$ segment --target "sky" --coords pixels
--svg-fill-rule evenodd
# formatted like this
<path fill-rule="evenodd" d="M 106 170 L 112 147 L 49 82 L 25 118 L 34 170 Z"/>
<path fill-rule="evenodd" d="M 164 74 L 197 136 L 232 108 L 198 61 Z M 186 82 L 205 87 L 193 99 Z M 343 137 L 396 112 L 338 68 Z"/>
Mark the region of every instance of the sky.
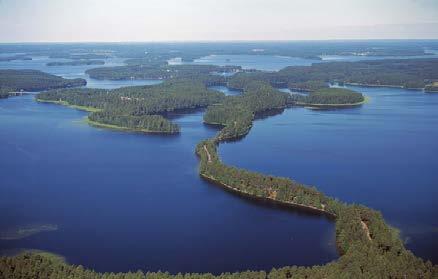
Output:
<path fill-rule="evenodd" d="M 172 41 L 269 40 L 316 40 L 339 39 L 438 39 L 438 0 L 0 0 L 0 42 L 77 42 Z"/>

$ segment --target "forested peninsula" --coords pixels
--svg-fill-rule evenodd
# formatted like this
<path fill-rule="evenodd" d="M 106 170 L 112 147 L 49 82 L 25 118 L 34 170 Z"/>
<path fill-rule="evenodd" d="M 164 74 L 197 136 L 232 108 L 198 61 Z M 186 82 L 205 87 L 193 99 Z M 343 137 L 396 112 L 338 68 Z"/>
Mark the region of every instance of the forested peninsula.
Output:
<path fill-rule="evenodd" d="M 30 91 L 30 92 L 46 90 L 58 88 L 74 87 L 86 85 L 86 80 L 82 79 L 67 79 L 35 70 L 0 70 L 0 98 L 5 98 L 16 92 L 25 91 Z"/>
<path fill-rule="evenodd" d="M 207 89 L 201 82 L 186 80 L 177 80 L 173 81 L 168 81 L 156 86 L 148 86 L 126 87 L 112 90 L 96 89 L 74 89 L 54 90 L 37 94 L 37 100 L 43 102 L 50 102 L 70 106 L 80 109 L 91 111 L 88 120 L 90 124 L 106 128 L 129 130 L 141 132 L 162 133 L 178 133 L 180 130 L 177 124 L 175 124 L 163 117 L 165 113 L 176 110 L 200 108 L 219 102 L 224 98 L 224 94 L 222 93 Z"/>

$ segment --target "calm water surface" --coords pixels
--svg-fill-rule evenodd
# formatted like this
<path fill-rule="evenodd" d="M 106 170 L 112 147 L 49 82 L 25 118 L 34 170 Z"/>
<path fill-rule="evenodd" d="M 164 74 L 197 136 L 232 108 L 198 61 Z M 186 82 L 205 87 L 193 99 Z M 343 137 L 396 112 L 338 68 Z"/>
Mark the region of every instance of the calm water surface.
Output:
<path fill-rule="evenodd" d="M 256 122 L 248 136 L 238 143 L 222 144 L 219 149 L 223 159 L 226 163 L 244 168 L 281 176 L 290 177 L 300 182 L 316 186 L 328 195 L 350 202 L 361 203 L 381 211 L 388 222 L 400 229 L 407 246 L 417 255 L 438 264 L 438 214 L 436 208 L 438 201 L 438 156 L 438 129 L 438 95 L 427 94 L 422 92 L 398 89 L 352 87 L 372 98 L 370 102 L 359 108 L 327 111 L 318 111 L 301 108 L 286 109 L 282 114 Z"/>
<path fill-rule="evenodd" d="M 293 264 L 305 265 L 322 264 L 337 258 L 334 243 L 334 224 L 325 218 L 292 211 L 286 211 L 271 205 L 246 200 L 201 180 L 198 175 L 198 160 L 194 153 L 195 145 L 202 139 L 213 136 L 217 131 L 202 124 L 202 112 L 178 116 L 174 120 L 183 128 L 180 136 L 154 136 L 97 129 L 82 123 L 85 113 L 60 106 L 36 103 L 30 95 L 0 100 L 0 160 L 1 178 L 0 195 L 1 229 L 30 224 L 57 224 L 60 230 L 37 234 L 25 239 L 10 241 L 0 241 L 0 249 L 27 248 L 46 250 L 64 255 L 70 263 L 79 264 L 101 271 L 154 270 L 167 270 L 173 272 L 219 272 L 252 269 L 268 269 Z"/>

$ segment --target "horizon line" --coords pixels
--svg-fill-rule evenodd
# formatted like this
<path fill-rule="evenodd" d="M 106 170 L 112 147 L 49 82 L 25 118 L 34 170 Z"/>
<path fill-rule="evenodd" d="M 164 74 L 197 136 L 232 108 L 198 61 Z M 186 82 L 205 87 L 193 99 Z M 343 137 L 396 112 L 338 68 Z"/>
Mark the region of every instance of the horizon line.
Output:
<path fill-rule="evenodd" d="M 58 44 L 81 43 L 93 43 L 97 44 L 102 43 L 102 44 L 109 43 L 119 44 L 128 43 L 182 43 L 222 43 L 220 42 L 229 43 L 262 42 L 329 42 L 345 42 L 354 41 L 358 42 L 363 41 L 438 41 L 438 38 L 387 38 L 389 39 L 381 38 L 366 38 L 362 39 L 289 39 L 267 40 L 260 40 L 256 39 L 252 40 L 229 40 L 225 39 L 211 40 L 150 40 L 138 41 L 134 40 L 118 41 L 18 41 L 0 42 L 0 44 Z"/>

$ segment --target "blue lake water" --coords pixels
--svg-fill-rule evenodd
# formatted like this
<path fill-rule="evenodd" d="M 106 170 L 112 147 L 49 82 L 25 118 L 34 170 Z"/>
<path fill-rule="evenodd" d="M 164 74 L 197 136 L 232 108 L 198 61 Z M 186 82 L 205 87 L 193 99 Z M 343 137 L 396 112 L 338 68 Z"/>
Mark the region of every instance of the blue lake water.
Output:
<path fill-rule="evenodd" d="M 173 272 L 218 272 L 252 269 L 268 269 L 293 264 L 306 265 L 321 264 L 337 258 L 334 242 L 334 224 L 324 217 L 308 215 L 294 211 L 286 211 L 272 205 L 249 201 L 227 192 L 200 179 L 198 173 L 198 160 L 194 153 L 194 147 L 202 139 L 213 136 L 217 131 L 202 124 L 202 112 L 173 117 L 175 121 L 182 126 L 182 133 L 178 136 L 161 136 L 119 132 L 93 128 L 81 122 L 87 113 L 55 105 L 38 103 L 30 95 L 0 100 L 0 153 L 1 185 L 0 190 L 1 228 L 31 224 L 57 224 L 60 230 L 37 234 L 25 239 L 10 241 L 0 241 L 0 249 L 27 248 L 46 250 L 64 255 L 70 263 L 79 264 L 101 271 L 154 270 L 165 270 Z"/>
<path fill-rule="evenodd" d="M 25 239 L 0 242 L 0 250 L 19 248 L 41 249 L 61 254 L 70 262 L 103 271 L 152 270 L 167 270 L 173 272 L 219 272 L 252 269 L 269 269 L 282 266 L 323 264 L 337 258 L 334 242 L 334 224 L 326 218 L 282 209 L 272 205 L 247 200 L 229 193 L 200 179 L 197 170 L 198 161 L 193 151 L 199 140 L 213 136 L 218 131 L 202 124 L 202 111 L 172 117 L 183 129 L 179 136 L 158 136 L 119 132 L 89 127 L 81 121 L 87 113 L 54 105 L 36 103 L 31 95 L 0 100 L 0 230 L 32 224 L 57 224 L 60 230 L 37 234 Z M 419 256 L 438 262 L 436 253 L 438 249 L 436 205 L 438 201 L 438 159 L 435 155 L 438 150 L 438 96 L 415 91 L 397 89 L 353 87 L 371 97 L 370 103 L 358 108 L 329 111 L 314 111 L 302 108 L 287 109 L 280 115 L 256 121 L 249 135 L 239 142 L 222 144 L 219 152 L 226 163 L 262 172 L 290 177 L 300 182 L 315 185 L 327 194 L 348 202 L 358 202 L 382 211 L 386 220 L 400 229 L 409 249 Z M 161 81 L 97 81 L 88 78 L 84 71 L 95 66 L 46 67 L 47 62 L 64 60 L 42 57 L 29 61 L 0 62 L 0 68 L 32 68 L 67 77 L 87 78 L 88 86 L 110 88 L 136 84 L 153 84 Z M 269 70 L 282 68 L 286 64 L 255 56 L 240 58 L 241 65 Z M 213 87 L 229 95 L 239 94 L 224 87 Z M 122 60 L 108 59 L 106 66 L 122 64 Z M 232 57 L 227 63 L 235 64 L 239 61 Z"/>
<path fill-rule="evenodd" d="M 327 194 L 343 201 L 360 203 L 381 211 L 388 222 L 400 229 L 407 246 L 418 256 L 438 262 L 438 218 L 436 208 L 438 201 L 438 159 L 436 155 L 438 151 L 438 96 L 417 91 L 397 89 L 351 87 L 371 97 L 370 102 L 359 108 L 327 111 L 318 111 L 301 108 L 294 108 L 286 110 L 280 115 L 257 121 L 248 136 L 236 143 L 222 144 L 219 149 L 223 160 L 228 164 L 265 173 L 289 177 L 303 183 L 315 186 Z"/>

